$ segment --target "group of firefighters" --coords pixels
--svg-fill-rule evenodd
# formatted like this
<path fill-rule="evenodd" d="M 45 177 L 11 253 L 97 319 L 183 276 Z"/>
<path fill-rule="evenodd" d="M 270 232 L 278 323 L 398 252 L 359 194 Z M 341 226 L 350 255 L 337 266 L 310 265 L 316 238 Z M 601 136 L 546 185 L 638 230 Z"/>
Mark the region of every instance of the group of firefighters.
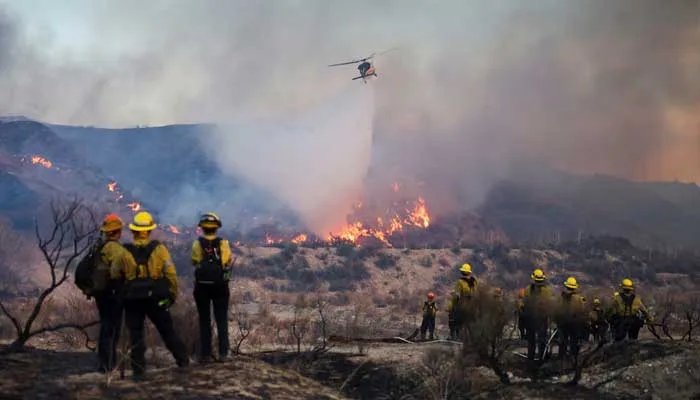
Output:
<path fill-rule="evenodd" d="M 582 341 L 588 341 L 591 336 L 598 343 L 607 341 L 609 331 L 615 342 L 627 339 L 636 340 L 644 323 L 651 323 L 651 317 L 630 279 L 623 279 L 620 285 L 620 291 L 616 292 L 606 308 L 598 297 L 593 299 L 592 306 L 588 306 L 585 297 L 580 293 L 577 280 L 573 277 L 569 277 L 564 281 L 561 295 L 557 298 L 542 269 L 536 269 L 530 274 L 531 281 L 528 286 L 519 290 L 516 310 L 518 327 L 521 339 L 527 340 L 528 348 L 527 357 L 531 360 L 543 360 L 551 335 L 549 328 L 552 321 L 556 326 L 560 357 L 578 356 Z M 475 301 L 479 286 L 470 264 L 463 264 L 459 270 L 461 275 L 456 282 L 447 306 L 450 340 L 463 339 L 463 327 L 471 322 L 469 303 Z M 425 341 L 427 332 L 429 340 L 435 339 L 435 320 L 438 309 L 434 292 L 429 292 L 423 306 L 423 319 L 420 330 L 421 339 Z M 493 294 L 502 302 L 502 291 L 498 287 Z"/>
<path fill-rule="evenodd" d="M 145 370 L 145 356 L 144 323 L 147 316 L 153 323 L 167 348 L 172 354 L 178 366 L 184 368 L 190 364 L 189 352 L 176 330 L 169 309 L 178 299 L 179 290 L 177 273 L 168 250 L 164 244 L 150 237 L 157 225 L 149 212 L 138 212 L 128 226 L 133 238 L 131 243 L 121 243 L 121 234 L 125 225 L 120 217 L 112 213 L 104 218 L 100 229 L 104 235 L 91 251 L 96 255 L 90 281 L 77 285 L 90 298 L 95 298 L 100 318 L 100 329 L 98 347 L 99 371 L 105 373 L 114 369 L 118 362 L 116 351 L 123 317 L 130 339 L 131 366 L 134 380 L 143 380 Z M 206 213 L 198 220 L 202 235 L 192 243 L 191 257 L 195 279 L 193 296 L 197 307 L 200 338 L 200 363 L 213 362 L 212 351 L 211 313 L 212 308 L 218 331 L 218 361 L 226 360 L 229 352 L 228 322 L 229 288 L 232 254 L 229 242 L 217 236 L 217 230 L 222 226 L 220 218 L 215 213 Z"/>
<path fill-rule="evenodd" d="M 99 370 L 105 373 L 115 368 L 118 360 L 116 350 L 123 319 L 129 334 L 132 372 L 135 380 L 143 380 L 145 369 L 145 354 L 144 325 L 146 316 L 151 320 L 179 367 L 187 367 L 190 362 L 189 354 L 174 325 L 169 309 L 178 299 L 179 290 L 177 273 L 166 245 L 150 237 L 157 225 L 151 214 L 142 211 L 136 214 L 128 225 L 133 239 L 130 243 L 121 243 L 121 236 L 125 223 L 115 214 L 106 215 L 101 226 L 103 236 L 91 251 L 95 264 L 88 283 L 78 285 L 89 298 L 95 298 L 100 318 L 100 330 L 98 346 Z M 640 329 L 650 317 L 631 280 L 623 278 L 620 292 L 615 293 L 610 306 L 604 310 L 599 299 L 594 299 L 592 308 L 587 307 L 575 278 L 569 277 L 565 282 L 560 298 L 556 299 L 543 271 L 536 268 L 531 275 L 531 283 L 519 292 L 517 312 L 521 337 L 528 341 L 528 358 L 543 360 L 551 320 L 556 323 L 559 337 L 560 355 L 577 355 L 581 341 L 593 334 L 597 341 L 605 341 L 609 325 L 615 341 L 637 338 Z M 211 309 L 218 329 L 218 361 L 227 359 L 229 351 L 228 316 L 232 254 L 229 242 L 216 234 L 222 223 L 214 212 L 201 215 L 198 225 L 203 234 L 192 243 L 191 256 L 195 280 L 193 295 L 197 307 L 200 339 L 200 362 L 206 363 L 214 360 L 212 353 Z M 460 269 L 461 276 L 456 283 L 448 305 L 450 338 L 461 338 L 464 325 L 470 323 L 468 308 L 480 288 L 469 264 L 464 264 Z M 423 340 L 428 332 L 430 340 L 434 338 L 436 317 L 438 310 L 434 293 L 430 292 L 423 306 L 423 321 L 420 331 Z M 502 291 L 496 288 L 495 296 L 502 301 Z"/>

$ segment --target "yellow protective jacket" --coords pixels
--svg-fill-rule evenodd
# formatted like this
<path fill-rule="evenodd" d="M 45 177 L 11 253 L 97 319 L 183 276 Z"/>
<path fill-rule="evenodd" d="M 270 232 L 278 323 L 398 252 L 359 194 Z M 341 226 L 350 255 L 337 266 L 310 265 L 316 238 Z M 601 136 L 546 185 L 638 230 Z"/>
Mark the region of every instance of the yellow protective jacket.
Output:
<path fill-rule="evenodd" d="M 111 266 L 121 258 L 125 249 L 117 240 L 108 239 L 102 246 L 100 250 L 100 254 L 95 267 L 95 270 L 92 277 L 93 283 L 93 288 L 95 293 L 100 293 L 111 290 Z"/>
<path fill-rule="evenodd" d="M 615 293 L 613 299 L 610 309 L 610 315 L 614 317 L 624 317 L 637 316 L 641 313 L 644 318 L 648 320 L 649 318 L 649 314 L 640 297 L 633 292 L 629 293 L 621 292 L 623 293 Z"/>
<path fill-rule="evenodd" d="M 604 323 L 605 323 L 605 315 L 604 310 L 600 307 L 594 307 L 589 313 L 589 318 L 591 325 L 598 325 Z"/>
<path fill-rule="evenodd" d="M 452 298 L 448 304 L 448 312 L 453 311 L 458 303 L 463 300 L 467 300 L 474 296 L 478 288 L 478 283 L 477 279 L 472 276 L 468 278 L 463 277 L 457 280 L 454 286 Z"/>
<path fill-rule="evenodd" d="M 147 264 L 148 272 L 138 266 L 132 254 L 128 250 L 123 251 L 123 255 L 119 261 L 114 263 L 111 269 L 111 278 L 115 279 L 129 281 L 138 278 L 145 278 L 149 276 L 155 279 L 164 277 L 168 280 L 169 286 L 169 292 L 173 299 L 177 299 L 178 291 L 178 282 L 176 268 L 172 261 L 170 254 L 164 244 L 160 243 L 152 252 Z M 137 239 L 132 243 L 138 247 L 144 247 L 150 243 L 151 239 Z"/>
<path fill-rule="evenodd" d="M 554 295 L 550 285 L 543 283 L 532 283 L 525 288 L 525 295 L 523 299 L 523 314 L 533 316 L 547 317 L 551 315 L 554 307 Z"/>
<path fill-rule="evenodd" d="M 423 316 L 430 317 L 435 317 L 437 313 L 438 309 L 437 305 L 435 301 L 429 302 L 431 301 L 424 301 L 422 308 L 423 312 Z"/>
<path fill-rule="evenodd" d="M 558 308 L 558 318 L 560 322 L 575 321 L 583 322 L 587 319 L 585 298 L 578 293 L 565 291 L 561 293 Z"/>
<path fill-rule="evenodd" d="M 232 260 L 232 253 L 229 241 L 225 239 L 221 239 L 220 244 L 220 253 L 223 266 L 228 267 Z M 195 240 L 192 245 L 191 256 L 192 261 L 193 265 L 199 265 L 203 258 L 203 252 L 199 240 Z M 213 240 L 218 236 L 214 235 L 204 235 L 203 238 L 209 240 Z"/>

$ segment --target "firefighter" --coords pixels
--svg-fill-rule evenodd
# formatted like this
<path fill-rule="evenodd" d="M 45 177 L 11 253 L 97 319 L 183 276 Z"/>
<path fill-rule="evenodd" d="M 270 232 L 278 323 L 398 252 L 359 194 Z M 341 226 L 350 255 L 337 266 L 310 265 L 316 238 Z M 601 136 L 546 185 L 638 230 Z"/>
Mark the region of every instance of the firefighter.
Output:
<path fill-rule="evenodd" d="M 589 313 L 590 332 L 593 336 L 594 343 L 604 343 L 607 341 L 606 337 L 608 328 L 608 324 L 605 317 L 605 313 L 599 298 L 594 298 L 593 303 L 592 309 Z"/>
<path fill-rule="evenodd" d="M 634 291 L 634 286 L 632 281 L 626 278 L 622 280 L 620 287 L 621 291 L 614 294 L 613 300 L 609 312 L 612 330 L 614 335 L 614 340 L 618 342 L 628 338 L 631 340 L 637 340 L 639 332 L 645 321 L 650 324 L 651 318 L 647 310 L 640 297 Z"/>
<path fill-rule="evenodd" d="M 423 304 L 422 308 L 423 314 L 422 322 L 420 330 L 420 334 L 421 340 L 425 340 L 426 332 L 427 331 L 429 335 L 429 340 L 434 340 L 434 336 L 437 310 L 438 310 L 437 305 L 435 301 L 435 295 L 432 291 L 427 294 L 427 300 Z"/>
<path fill-rule="evenodd" d="M 587 331 L 587 316 L 585 312 L 585 298 L 578 293 L 578 283 L 574 277 L 568 277 L 564 283 L 564 290 L 561 294 L 557 317 L 557 324 L 559 339 L 559 357 L 562 358 L 569 356 L 578 357 L 580 346 L 580 342 L 583 337 L 583 333 Z"/>
<path fill-rule="evenodd" d="M 516 305 L 517 324 L 520 335 L 520 340 L 526 340 L 526 324 L 523 315 L 524 302 L 525 292 L 525 288 L 521 288 L 518 292 L 518 299 Z"/>
<path fill-rule="evenodd" d="M 478 282 L 472 273 L 472 266 L 466 262 L 459 269 L 461 276 L 455 284 L 450 301 L 448 304 L 448 313 L 451 329 L 450 335 L 451 339 L 456 340 L 461 339 L 462 326 L 469 321 L 468 311 L 465 308 L 476 293 L 478 286 Z"/>
<path fill-rule="evenodd" d="M 106 373 L 115 368 L 117 359 L 116 350 L 119 339 L 123 314 L 123 308 L 120 300 L 115 291 L 116 287 L 114 281 L 110 279 L 110 269 L 114 262 L 119 260 L 124 249 L 120 242 L 122 230 L 124 224 L 120 217 L 115 214 L 109 214 L 103 219 L 100 230 L 104 235 L 104 241 L 101 245 L 99 255 L 93 275 L 93 290 L 92 295 L 95 299 L 99 314 L 100 326 L 98 345 L 99 372 Z"/>
<path fill-rule="evenodd" d="M 531 275 L 531 283 L 527 286 L 525 290 L 523 312 L 523 318 L 526 325 L 526 336 L 528 343 L 528 359 L 533 360 L 543 360 L 548 337 L 547 337 L 553 297 L 551 288 L 548 284 L 544 272 L 540 269 L 535 269 Z"/>
<path fill-rule="evenodd" d="M 131 364 L 134 380 L 143 380 L 145 369 L 145 347 L 144 326 L 145 318 L 148 317 L 157 329 L 164 343 L 175 359 L 179 368 L 189 366 L 189 358 L 184 345 L 176 333 L 169 308 L 177 300 L 178 290 L 177 272 L 167 249 L 162 243 L 150 238 L 150 233 L 158 226 L 149 212 L 138 212 L 129 225 L 133 237 L 133 243 L 124 244 L 125 251 L 120 262 L 113 264 L 111 271 L 112 278 L 123 281 L 121 290 L 123 298 L 126 325 L 129 331 L 131 343 Z"/>
<path fill-rule="evenodd" d="M 211 360 L 212 352 L 211 308 L 213 308 L 214 318 L 217 326 L 218 340 L 218 361 L 224 361 L 228 357 L 229 349 L 228 316 L 230 293 L 229 285 L 232 260 L 232 254 L 229 241 L 217 236 L 217 231 L 222 225 L 220 218 L 215 213 L 207 213 L 201 216 L 198 225 L 204 234 L 192 243 L 191 261 L 195 267 L 195 276 L 194 297 L 198 313 L 201 352 L 199 362 L 206 363 Z"/>

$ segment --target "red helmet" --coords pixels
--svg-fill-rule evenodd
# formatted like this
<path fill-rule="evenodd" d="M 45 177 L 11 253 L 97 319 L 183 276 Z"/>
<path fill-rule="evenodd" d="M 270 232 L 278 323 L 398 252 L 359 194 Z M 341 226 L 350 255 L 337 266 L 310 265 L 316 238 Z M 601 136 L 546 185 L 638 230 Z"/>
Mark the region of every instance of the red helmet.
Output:
<path fill-rule="evenodd" d="M 429 292 L 427 295 L 427 297 L 430 301 L 431 300 L 435 298 L 435 294 L 433 292 Z"/>

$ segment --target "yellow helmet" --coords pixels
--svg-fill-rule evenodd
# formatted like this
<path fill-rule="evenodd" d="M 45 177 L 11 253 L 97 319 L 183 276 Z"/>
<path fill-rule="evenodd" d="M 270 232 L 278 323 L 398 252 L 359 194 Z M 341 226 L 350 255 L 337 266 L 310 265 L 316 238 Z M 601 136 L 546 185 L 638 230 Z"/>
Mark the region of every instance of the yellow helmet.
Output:
<path fill-rule="evenodd" d="M 541 269 L 536 269 L 532 272 L 531 277 L 531 279 L 536 282 L 543 282 L 546 278 L 546 277 L 544 273 Z"/>
<path fill-rule="evenodd" d="M 564 283 L 564 286 L 569 289 L 578 289 L 578 284 L 575 278 L 573 277 L 568 277 Z"/>
<path fill-rule="evenodd" d="M 154 230 L 157 226 L 151 214 L 147 212 L 143 211 L 136 214 L 133 219 L 133 222 L 129 224 L 129 229 L 133 231 L 150 231 Z"/>
<path fill-rule="evenodd" d="M 633 290 L 634 288 L 634 286 L 632 280 L 626 278 L 622 280 L 621 284 L 621 288 L 624 290 Z"/>
<path fill-rule="evenodd" d="M 220 218 L 216 214 L 212 212 L 204 213 L 200 218 L 198 225 L 203 228 L 220 228 L 222 225 Z"/>
<path fill-rule="evenodd" d="M 594 298 L 593 303 L 595 305 L 600 305 L 601 303 L 600 299 L 598 298 Z"/>
<path fill-rule="evenodd" d="M 462 265 L 459 271 L 463 273 L 464 274 L 471 274 L 472 272 L 472 267 L 470 264 L 466 263 Z"/>

